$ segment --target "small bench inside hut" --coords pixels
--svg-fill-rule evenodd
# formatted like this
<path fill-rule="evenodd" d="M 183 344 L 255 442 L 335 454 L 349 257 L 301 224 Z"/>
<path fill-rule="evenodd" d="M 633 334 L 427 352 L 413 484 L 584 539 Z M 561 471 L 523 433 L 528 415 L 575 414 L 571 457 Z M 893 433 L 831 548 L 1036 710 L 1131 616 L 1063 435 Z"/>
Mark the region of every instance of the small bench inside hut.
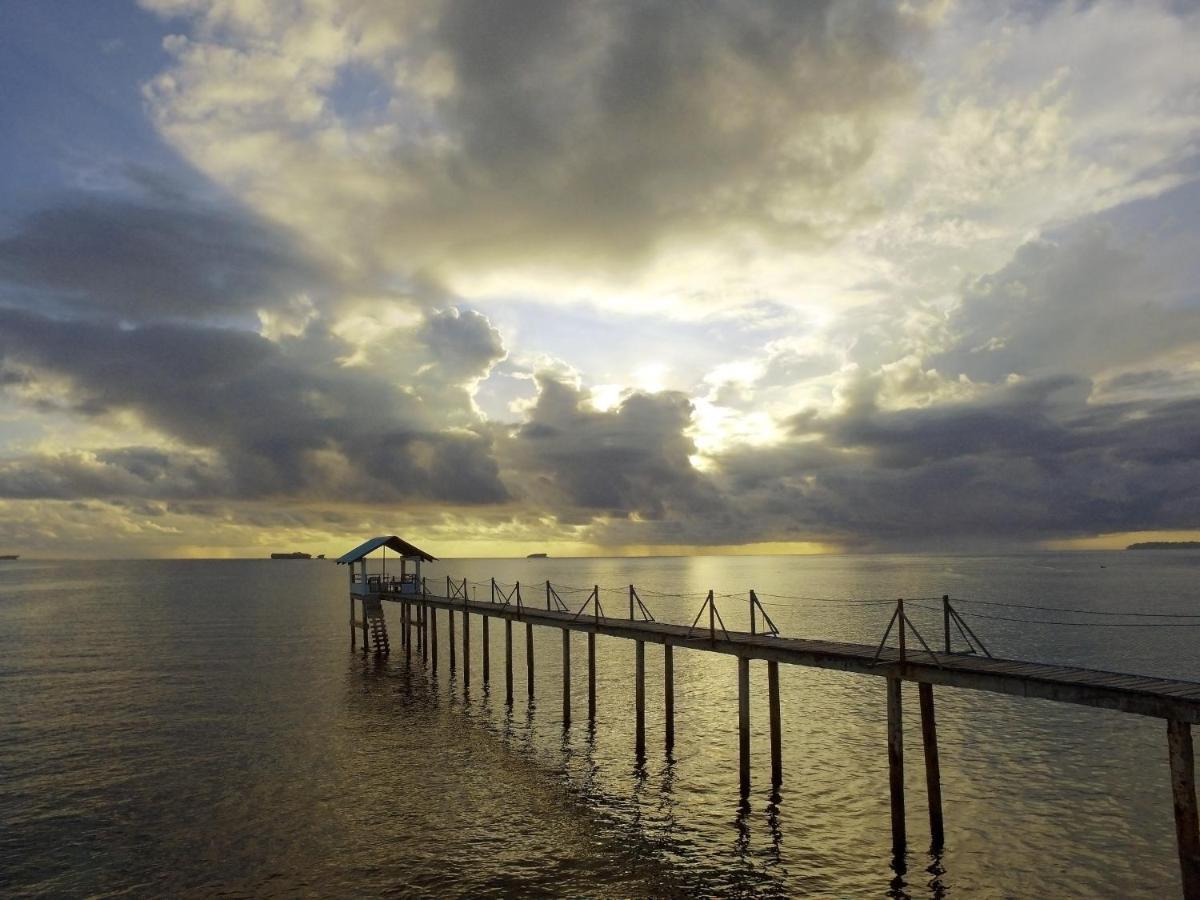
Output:
<path fill-rule="evenodd" d="M 372 538 L 339 558 L 336 563 L 348 565 L 350 570 L 350 593 L 355 594 L 384 593 L 421 594 L 421 562 L 435 562 L 436 558 L 394 534 Z"/>

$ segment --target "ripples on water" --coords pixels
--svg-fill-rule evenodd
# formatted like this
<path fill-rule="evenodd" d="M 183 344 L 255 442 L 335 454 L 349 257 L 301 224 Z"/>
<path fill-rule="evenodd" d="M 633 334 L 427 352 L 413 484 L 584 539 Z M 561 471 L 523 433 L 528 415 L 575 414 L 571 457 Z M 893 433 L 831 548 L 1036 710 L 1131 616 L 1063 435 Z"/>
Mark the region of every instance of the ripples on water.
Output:
<path fill-rule="evenodd" d="M 941 858 L 930 858 L 915 688 L 905 687 L 909 850 L 903 876 L 891 867 L 883 679 L 781 666 L 785 785 L 776 803 L 770 795 L 764 665 L 752 664 L 754 791 L 747 805 L 737 801 L 736 661 L 713 654 L 676 651 L 676 745 L 673 757 L 662 752 L 661 647 L 647 645 L 647 759 L 637 768 L 633 749 L 633 643 L 598 637 L 598 719 L 586 726 L 586 642 L 575 637 L 575 724 L 560 728 L 560 635 L 537 628 L 537 699 L 524 699 L 524 629 L 514 628 L 515 705 L 503 703 L 503 627 L 491 628 L 492 690 L 482 684 L 479 619 L 472 619 L 471 699 L 449 672 L 444 613 L 437 674 L 396 654 L 382 662 L 349 654 L 345 570 L 317 561 L 37 563 L 0 563 L 0 891 L 20 895 L 236 896 L 659 895 L 1071 897 L 1179 895 L 1163 723 L 1124 714 L 947 689 L 937 691 L 947 844 Z M 745 589 L 809 596 L 939 595 L 1046 602 L 1095 608 L 1197 613 L 1198 555 L 1181 553 L 1017 555 L 999 558 L 869 557 L 446 561 L 430 575 L 639 587 L 670 593 Z M 996 654 L 1200 680 L 1194 628 L 1068 629 L 979 620 L 975 627 Z M 788 601 L 767 607 L 784 634 L 872 642 L 882 633 L 889 609 Z M 690 623 L 701 597 L 646 597 L 658 619 Z M 745 602 L 727 599 L 720 605 L 729 627 L 746 628 Z M 936 614 L 921 612 L 929 634 L 940 634 Z M 604 605 L 615 616 L 624 598 L 613 593 Z M 396 607 L 388 607 L 396 645 Z"/>

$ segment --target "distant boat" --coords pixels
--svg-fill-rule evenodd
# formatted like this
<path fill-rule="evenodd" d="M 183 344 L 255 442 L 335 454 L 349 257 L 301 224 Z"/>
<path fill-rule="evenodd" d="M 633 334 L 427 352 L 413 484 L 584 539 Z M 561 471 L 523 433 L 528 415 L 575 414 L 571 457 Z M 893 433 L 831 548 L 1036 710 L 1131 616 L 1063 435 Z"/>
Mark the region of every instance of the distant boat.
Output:
<path fill-rule="evenodd" d="M 10 555 L 0 555 L 0 560 L 14 560 L 19 559 L 19 555 L 15 554 Z"/>
<path fill-rule="evenodd" d="M 548 554 L 543 552 L 544 553 L 534 553 L 528 554 L 527 559 L 538 559 L 547 558 Z"/>
<path fill-rule="evenodd" d="M 290 553 L 272 553 L 270 557 L 272 559 L 309 559 L 313 558 L 310 554 L 301 552 L 294 552 Z"/>

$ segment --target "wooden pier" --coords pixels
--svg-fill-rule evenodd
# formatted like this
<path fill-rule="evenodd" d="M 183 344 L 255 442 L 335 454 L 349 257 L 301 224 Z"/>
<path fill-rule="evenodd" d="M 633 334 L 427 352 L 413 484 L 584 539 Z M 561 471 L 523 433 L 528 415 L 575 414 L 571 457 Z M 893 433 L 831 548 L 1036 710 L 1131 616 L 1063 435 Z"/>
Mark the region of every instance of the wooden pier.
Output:
<path fill-rule="evenodd" d="M 437 611 L 445 611 L 449 619 L 450 667 L 454 669 L 455 618 L 461 623 L 463 693 L 470 691 L 470 619 L 479 616 L 485 636 L 492 618 L 505 623 L 505 703 L 513 703 L 512 624 L 525 624 L 528 693 L 534 695 L 533 627 L 557 628 L 562 634 L 562 721 L 565 728 L 571 721 L 571 632 L 587 634 L 588 718 L 596 717 L 595 635 L 634 641 L 635 753 L 640 760 L 645 751 L 645 643 L 664 646 L 665 747 L 674 746 L 674 649 L 722 653 L 738 659 L 738 746 L 740 791 L 744 797 L 750 793 L 750 699 L 752 662 L 766 662 L 772 786 L 782 784 L 782 730 L 779 705 L 779 664 L 836 670 L 886 679 L 887 748 L 893 849 L 899 854 L 906 848 L 902 681 L 917 683 L 931 836 L 935 850 L 944 840 L 940 770 L 933 687 L 944 686 L 1081 705 L 1164 719 L 1184 898 L 1200 900 L 1200 847 L 1191 726 L 1200 722 L 1200 683 L 1006 659 L 950 650 L 950 623 L 958 618 L 946 597 L 944 643 L 936 652 L 927 646 L 906 617 L 900 600 L 893 616 L 898 646 L 869 645 L 780 636 L 751 592 L 752 632 L 726 630 L 711 592 L 692 626 L 655 621 L 630 586 L 629 618 L 614 618 L 603 613 L 597 587 L 578 611 L 568 609 L 548 582 L 544 607 L 523 601 L 519 586 L 507 595 L 493 588 L 488 600 L 468 600 L 467 583 L 448 580 L 439 594 L 423 579 L 419 593 L 402 594 L 387 590 L 351 594 L 352 613 L 356 596 L 367 611 L 384 601 L 399 604 L 404 652 L 435 645 Z M 351 637 L 361 628 L 366 652 L 368 635 L 366 619 L 351 618 Z M 758 632 L 754 616 L 756 605 L 770 632 Z M 488 644 L 482 650 L 485 682 L 488 677 Z M 910 633 L 921 641 L 919 651 L 907 646 Z"/>

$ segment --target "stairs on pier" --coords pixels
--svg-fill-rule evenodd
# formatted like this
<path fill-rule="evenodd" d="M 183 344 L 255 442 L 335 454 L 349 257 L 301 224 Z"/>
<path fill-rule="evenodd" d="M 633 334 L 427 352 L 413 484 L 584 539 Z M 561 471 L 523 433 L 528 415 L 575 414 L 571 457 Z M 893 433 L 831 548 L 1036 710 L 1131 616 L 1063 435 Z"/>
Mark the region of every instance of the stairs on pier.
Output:
<path fill-rule="evenodd" d="M 364 614 L 368 629 L 370 641 L 375 653 L 385 655 L 390 653 L 389 639 L 381 601 L 376 598 L 373 599 L 364 599 Z"/>

